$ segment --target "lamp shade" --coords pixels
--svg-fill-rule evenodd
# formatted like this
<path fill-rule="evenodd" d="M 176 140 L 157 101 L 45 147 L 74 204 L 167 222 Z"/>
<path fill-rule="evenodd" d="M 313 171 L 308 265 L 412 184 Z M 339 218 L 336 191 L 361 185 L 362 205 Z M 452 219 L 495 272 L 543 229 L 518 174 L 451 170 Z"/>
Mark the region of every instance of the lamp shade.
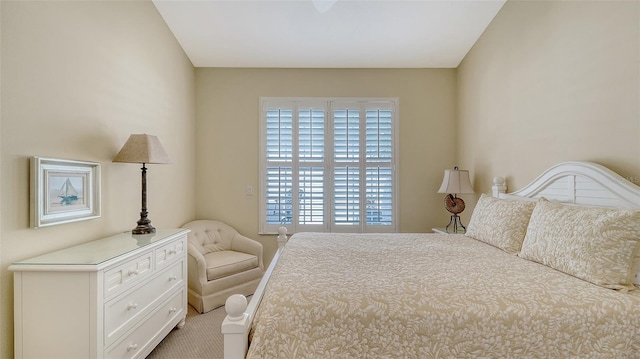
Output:
<path fill-rule="evenodd" d="M 132 134 L 113 160 L 113 162 L 138 163 L 153 164 L 164 164 L 171 163 L 157 136 L 145 134 Z"/>
<path fill-rule="evenodd" d="M 467 170 L 459 170 L 457 166 L 452 170 L 445 170 L 444 175 L 443 181 L 439 190 L 438 189 L 438 193 L 459 194 L 473 194 L 474 192 L 470 182 L 469 171 Z"/>

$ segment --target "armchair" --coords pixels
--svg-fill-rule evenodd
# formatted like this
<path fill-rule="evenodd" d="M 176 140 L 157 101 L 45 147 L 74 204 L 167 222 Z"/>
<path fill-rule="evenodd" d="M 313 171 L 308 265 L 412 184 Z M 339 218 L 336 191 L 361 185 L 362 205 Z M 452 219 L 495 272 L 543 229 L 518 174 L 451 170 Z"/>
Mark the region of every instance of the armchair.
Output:
<path fill-rule="evenodd" d="M 232 227 L 222 222 L 211 220 L 197 220 L 185 224 L 181 227 L 191 229 L 188 235 L 188 301 L 198 312 L 203 313 L 211 310 L 224 304 L 228 296 L 238 293 L 248 295 L 253 293 L 260 281 L 264 272 L 263 257 L 263 247 L 261 243 L 241 235 Z"/>

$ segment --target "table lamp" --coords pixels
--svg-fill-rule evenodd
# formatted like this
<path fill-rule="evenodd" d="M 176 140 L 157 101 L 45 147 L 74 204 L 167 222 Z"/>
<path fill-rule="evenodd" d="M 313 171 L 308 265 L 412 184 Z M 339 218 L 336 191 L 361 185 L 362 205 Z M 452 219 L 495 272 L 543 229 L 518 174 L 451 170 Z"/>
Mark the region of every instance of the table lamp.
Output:
<path fill-rule="evenodd" d="M 146 234 L 155 233 L 155 229 L 148 218 L 148 213 L 146 203 L 147 199 L 146 184 L 146 169 L 145 164 L 165 164 L 170 163 L 169 159 L 159 140 L 156 136 L 145 134 L 132 134 L 119 152 L 112 161 L 114 162 L 135 163 L 142 163 L 142 208 L 140 214 L 140 218 L 137 223 L 137 227 L 132 230 L 132 234 Z"/>
<path fill-rule="evenodd" d="M 448 228 L 453 224 L 453 233 L 457 233 L 459 225 L 466 232 L 466 228 L 462 223 L 458 214 L 463 212 L 465 208 L 465 204 L 462 198 L 457 197 L 457 194 L 473 194 L 474 192 L 470 182 L 469 171 L 467 170 L 460 170 L 457 166 L 452 170 L 445 170 L 442 183 L 438 193 L 445 193 L 447 194 L 444 199 L 444 206 L 451 214 L 450 221 L 445 229 L 448 233 Z"/>

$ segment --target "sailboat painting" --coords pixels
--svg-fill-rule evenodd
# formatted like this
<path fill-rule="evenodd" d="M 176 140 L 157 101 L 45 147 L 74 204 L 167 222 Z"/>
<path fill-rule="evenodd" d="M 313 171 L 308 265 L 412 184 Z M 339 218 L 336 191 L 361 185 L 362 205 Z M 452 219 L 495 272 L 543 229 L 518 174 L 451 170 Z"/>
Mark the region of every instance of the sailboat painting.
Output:
<path fill-rule="evenodd" d="M 30 219 L 31 227 L 36 228 L 98 218 L 101 214 L 100 181 L 100 163 L 62 159 L 46 158 L 33 156 L 30 160 L 31 165 L 30 174 Z"/>
<path fill-rule="evenodd" d="M 84 197 L 85 199 L 84 191 L 86 179 L 86 173 L 77 173 L 77 174 L 67 172 L 63 173 L 49 173 L 49 191 L 48 206 L 50 211 L 63 210 L 67 210 L 73 207 L 85 207 Z"/>

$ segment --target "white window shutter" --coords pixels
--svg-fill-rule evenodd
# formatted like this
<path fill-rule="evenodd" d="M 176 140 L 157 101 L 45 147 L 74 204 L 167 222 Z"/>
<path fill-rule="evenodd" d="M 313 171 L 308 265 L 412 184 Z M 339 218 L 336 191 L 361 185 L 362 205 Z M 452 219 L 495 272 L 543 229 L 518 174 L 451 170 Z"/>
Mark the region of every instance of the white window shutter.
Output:
<path fill-rule="evenodd" d="M 260 233 L 276 233 L 279 226 L 286 226 L 291 233 L 298 231 L 370 232 L 377 231 L 396 231 L 398 221 L 396 200 L 397 186 L 396 173 L 397 145 L 395 140 L 397 124 L 397 99 L 328 99 L 306 98 L 263 98 L 261 102 L 261 138 Z"/>

